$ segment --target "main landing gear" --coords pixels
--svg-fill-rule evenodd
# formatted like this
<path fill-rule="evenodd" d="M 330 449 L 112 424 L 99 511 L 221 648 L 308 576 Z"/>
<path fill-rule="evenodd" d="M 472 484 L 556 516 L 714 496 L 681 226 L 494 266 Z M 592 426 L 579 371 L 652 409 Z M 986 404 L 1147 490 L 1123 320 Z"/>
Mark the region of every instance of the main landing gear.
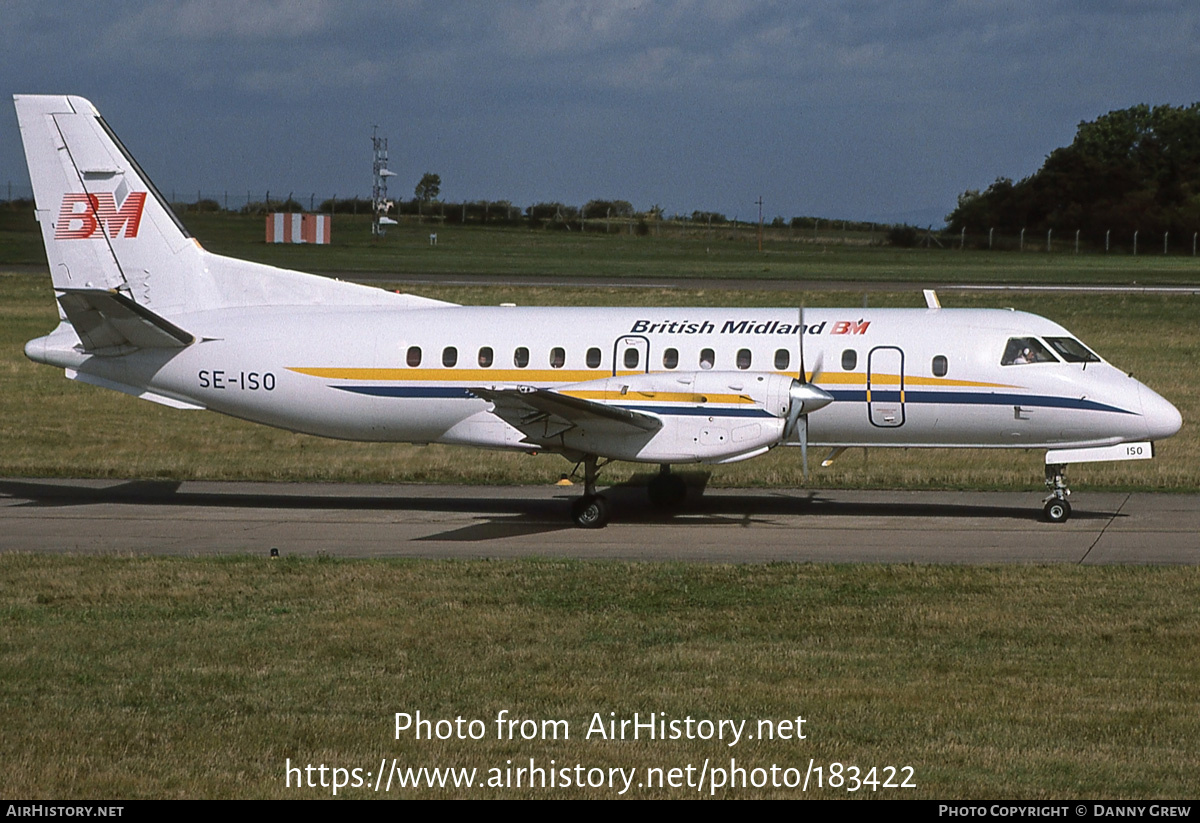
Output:
<path fill-rule="evenodd" d="M 609 517 L 609 506 L 606 498 L 596 492 L 596 480 L 598 473 L 598 458 L 594 455 L 586 455 L 583 460 L 585 475 L 585 486 L 584 495 L 573 503 L 571 510 L 572 518 L 577 527 L 595 529 L 606 527 Z"/>
<path fill-rule="evenodd" d="M 1048 464 L 1045 468 L 1045 482 L 1050 491 L 1049 495 L 1044 501 L 1043 513 L 1046 520 L 1052 523 L 1058 523 L 1065 522 L 1071 516 L 1071 507 L 1067 499 L 1070 493 L 1066 480 L 1067 464 Z"/>
<path fill-rule="evenodd" d="M 600 467 L 596 456 L 587 454 L 582 461 L 584 468 L 584 495 L 572 503 L 571 512 L 572 518 L 577 527 L 595 529 L 606 527 L 610 513 L 607 498 L 596 492 L 596 481 Z M 650 480 L 647 489 L 652 505 L 662 509 L 676 509 L 682 505 L 686 497 L 687 489 L 685 480 L 671 472 L 669 464 L 661 464 L 659 474 Z"/>

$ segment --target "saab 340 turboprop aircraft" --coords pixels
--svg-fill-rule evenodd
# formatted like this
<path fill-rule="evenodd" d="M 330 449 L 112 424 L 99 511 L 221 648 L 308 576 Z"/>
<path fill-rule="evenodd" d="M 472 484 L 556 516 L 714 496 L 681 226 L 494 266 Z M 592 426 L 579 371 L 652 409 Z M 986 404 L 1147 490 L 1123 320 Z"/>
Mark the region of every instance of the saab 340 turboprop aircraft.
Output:
<path fill-rule="evenodd" d="M 60 316 L 58 328 L 24 347 L 29 359 L 65 369 L 67 377 L 181 409 L 205 409 L 298 432 L 353 440 L 451 444 L 558 454 L 585 467 L 585 490 L 571 512 L 578 526 L 600 527 L 608 520 L 608 506 L 596 487 L 598 467 L 612 459 L 661 465 L 648 491 L 658 503 L 680 502 L 685 490 L 672 464 L 732 462 L 758 456 L 779 445 L 800 445 L 807 472 L 807 447 L 867 447 L 1046 448 L 1046 519 L 1060 523 L 1070 515 L 1064 471 L 1069 462 L 1150 458 L 1153 441 L 1177 432 L 1182 418 L 1170 402 L 1101 359 L 1064 328 L 1039 316 L 1014 311 L 941 309 L 931 293 L 927 309 L 524 308 L 463 306 L 209 254 L 192 238 L 92 104 L 81 97 L 17 95 L 15 103 Z"/>

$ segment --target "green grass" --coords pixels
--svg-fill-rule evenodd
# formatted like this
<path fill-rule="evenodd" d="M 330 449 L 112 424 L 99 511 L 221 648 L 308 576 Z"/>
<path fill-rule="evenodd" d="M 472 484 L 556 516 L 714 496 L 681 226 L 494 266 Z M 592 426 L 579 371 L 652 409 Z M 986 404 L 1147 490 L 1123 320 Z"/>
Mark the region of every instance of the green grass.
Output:
<path fill-rule="evenodd" d="M 629 277 L 871 281 L 960 282 L 1100 282 L 1193 283 L 1200 279 L 1200 260 L 1186 256 L 1016 253 L 931 249 L 897 249 L 871 244 L 870 236 L 846 238 L 835 232 L 814 237 L 784 229 L 767 233 L 763 251 L 758 253 L 755 232 L 748 229 L 696 230 L 690 233 L 640 237 L 622 233 L 607 234 L 521 229 L 421 225 L 409 222 L 391 228 L 383 240 L 372 240 L 367 217 L 336 216 L 331 247 L 265 244 L 261 219 L 219 214 L 184 215 L 190 230 L 212 251 L 307 271 L 364 271 L 402 274 L 429 273 L 606 277 L 618 279 Z M 431 246 L 428 239 L 431 232 L 438 233 L 438 245 Z"/>
<path fill-rule="evenodd" d="M 345 443 L 271 429 L 205 412 L 182 412 L 64 379 L 60 371 L 31 363 L 22 355 L 24 341 L 47 333 L 56 322 L 51 290 L 44 274 L 0 274 L 0 372 L 7 390 L 0 394 L 0 476 L 115 477 L 229 480 L 542 484 L 555 481 L 571 466 L 559 457 L 472 451 L 454 447 Z M 1194 491 L 1200 489 L 1200 438 L 1191 422 L 1200 419 L 1200 391 L 1188 368 L 1200 346 L 1200 305 L 1195 297 L 1016 295 L 943 297 L 947 306 L 1013 306 L 1039 312 L 1063 323 L 1090 345 L 1177 404 L 1186 422 L 1181 434 L 1160 444 L 1155 461 L 1082 464 L 1072 467 L 1071 482 L 1075 489 Z M 860 451 L 847 452 L 831 468 L 814 471 L 810 484 L 821 488 L 1040 489 L 1042 451 L 874 450 L 867 456 Z M 782 305 L 795 297 L 761 290 L 546 288 L 512 287 L 421 287 L 419 293 L 465 303 L 605 305 L 634 302 L 646 305 Z M 713 486 L 798 486 L 804 484 L 798 451 L 780 449 L 755 460 L 712 469 Z M 809 292 L 804 297 L 809 306 L 862 306 L 862 292 Z M 921 305 L 916 291 L 902 294 L 870 293 L 871 305 Z M 626 480 L 637 468 L 630 464 L 614 464 L 603 476 L 606 483 Z"/>
<path fill-rule="evenodd" d="M 1187 798 L 1200 792 L 1200 612 L 1200 575 L 1195 568 L 707 566 L 546 561 L 462 562 L 44 557 L 0 555 L 0 745 L 5 760 L 0 795 L 31 798 L 238 797 L 322 797 L 329 790 L 285 788 L 284 761 L 376 770 L 382 757 L 414 766 L 504 767 L 505 761 L 630 768 L 727 765 L 731 757 L 746 768 L 816 764 L 912 765 L 918 789 L 881 796 L 935 798 Z M 607 741 L 582 738 L 596 712 L 757 721 L 806 718 L 804 741 Z M 417 741 L 408 733 L 395 740 L 394 713 L 419 711 L 426 718 L 479 718 L 489 724 L 486 740 Z M 492 721 L 502 708 L 516 718 L 569 721 L 570 740 L 496 741 Z M 392 792 L 393 797 L 615 796 L 608 790 L 482 790 Z M 798 790 L 737 789 L 721 797 L 799 796 Z M 632 796 L 696 797 L 684 790 L 633 790 Z M 846 796 L 826 789 L 811 796 Z"/>
<path fill-rule="evenodd" d="M 881 245 L 882 234 L 843 232 L 832 227 L 815 234 L 808 230 L 768 229 L 759 253 L 754 228 L 695 229 L 667 223 L 645 238 L 621 230 L 613 233 L 449 226 L 406 220 L 378 240 L 371 237 L 367 215 L 336 215 L 330 246 L 264 243 L 264 216 L 195 212 L 181 215 L 190 232 L 213 252 L 306 271 L 417 274 L 534 275 L 548 277 L 603 277 L 617 280 L 630 277 L 764 279 L 826 281 L 904 281 L 918 283 L 1090 283 L 1193 284 L 1200 281 L 1200 259 L 1188 255 L 1073 253 L 959 251 L 951 249 L 897 249 Z M 27 210 L 0 209 L 0 264 L 45 264 L 36 224 Z M 438 246 L 430 246 L 429 234 L 437 232 Z"/>

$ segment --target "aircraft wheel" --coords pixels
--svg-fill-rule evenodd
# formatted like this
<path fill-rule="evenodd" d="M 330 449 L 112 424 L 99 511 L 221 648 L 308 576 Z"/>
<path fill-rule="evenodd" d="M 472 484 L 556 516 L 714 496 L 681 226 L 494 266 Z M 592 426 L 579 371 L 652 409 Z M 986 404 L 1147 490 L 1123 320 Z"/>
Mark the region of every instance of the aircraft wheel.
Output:
<path fill-rule="evenodd" d="M 606 498 L 600 495 L 588 495 L 576 500 L 572 505 L 572 517 L 577 527 L 596 529 L 606 527 L 609 516 L 609 510 Z"/>
<path fill-rule="evenodd" d="M 647 487 L 648 496 L 652 504 L 658 508 L 671 509 L 677 508 L 682 505 L 686 497 L 687 491 L 686 485 L 683 479 L 673 474 L 660 474 L 650 480 Z"/>
<path fill-rule="evenodd" d="M 1070 517 L 1071 511 L 1071 506 L 1066 500 L 1052 499 L 1045 504 L 1044 511 L 1044 515 L 1047 521 L 1053 523 L 1059 523 L 1064 522 Z"/>

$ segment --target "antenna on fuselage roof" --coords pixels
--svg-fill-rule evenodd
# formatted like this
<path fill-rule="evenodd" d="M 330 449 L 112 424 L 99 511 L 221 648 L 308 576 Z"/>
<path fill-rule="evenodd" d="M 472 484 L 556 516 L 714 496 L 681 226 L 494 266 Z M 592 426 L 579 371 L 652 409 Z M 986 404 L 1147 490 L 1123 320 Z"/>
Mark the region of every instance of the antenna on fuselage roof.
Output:
<path fill-rule="evenodd" d="M 940 309 L 941 307 L 940 301 L 935 290 L 933 289 L 924 289 L 923 292 L 927 307 L 931 309 Z"/>

